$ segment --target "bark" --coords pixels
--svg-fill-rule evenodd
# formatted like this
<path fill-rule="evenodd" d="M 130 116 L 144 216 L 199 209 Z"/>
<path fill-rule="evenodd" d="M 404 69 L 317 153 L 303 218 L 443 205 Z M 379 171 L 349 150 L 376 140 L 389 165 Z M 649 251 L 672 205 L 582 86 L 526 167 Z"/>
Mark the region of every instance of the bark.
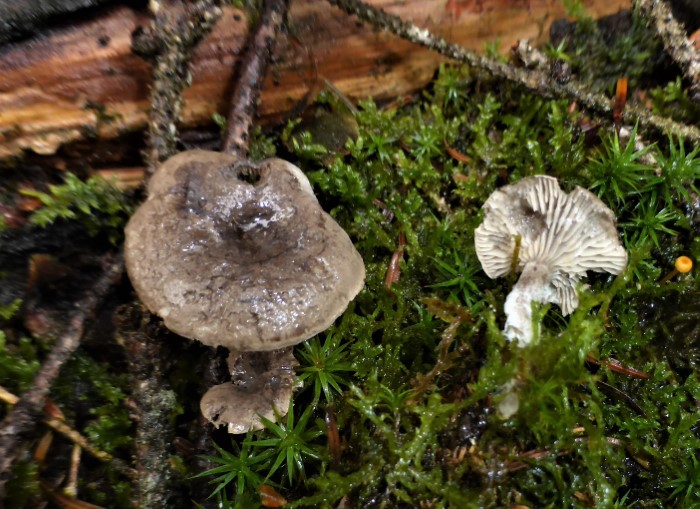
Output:
<path fill-rule="evenodd" d="M 7 47 L 0 54 L 0 161 L 20 156 L 26 151 L 45 155 L 54 154 L 63 145 L 87 140 L 94 146 L 147 127 L 151 73 L 150 64 L 132 52 L 132 32 L 149 22 L 148 13 L 125 6 L 100 12 L 96 17 L 44 34 L 39 38 Z M 442 57 L 429 50 L 361 25 L 339 10 L 320 0 L 294 0 L 290 9 L 287 34 L 278 40 L 275 59 L 263 87 L 260 114 L 267 120 L 278 119 L 322 79 L 327 79 L 351 98 L 375 97 L 379 99 L 399 96 L 420 89 L 430 80 Z M 401 2 L 370 0 L 371 4 L 386 9 L 465 47 L 480 50 L 485 42 L 499 39 L 502 48 L 507 48 L 523 37 L 536 41 L 546 39 L 551 21 L 565 14 L 560 0 L 408 0 Z M 248 22 L 244 12 L 227 6 L 213 31 L 200 45 L 193 56 L 193 85 L 185 91 L 182 126 L 189 127 L 211 124 L 212 113 L 225 111 L 233 70 L 243 51 L 248 33 Z M 630 0 L 585 0 L 584 5 L 593 17 L 603 16 L 630 6 Z"/>
<path fill-rule="evenodd" d="M 5 43 L 32 34 L 56 17 L 72 15 L 86 9 L 108 3 L 110 0 L 44 0 L 40 1 L 16 0 L 0 0 L 0 45 Z"/>

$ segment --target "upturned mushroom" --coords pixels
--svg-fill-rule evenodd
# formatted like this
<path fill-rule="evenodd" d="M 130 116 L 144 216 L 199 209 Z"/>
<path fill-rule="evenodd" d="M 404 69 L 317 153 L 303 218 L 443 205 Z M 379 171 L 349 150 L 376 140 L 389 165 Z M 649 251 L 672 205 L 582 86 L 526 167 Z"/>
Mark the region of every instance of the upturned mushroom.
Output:
<path fill-rule="evenodd" d="M 518 281 L 506 299 L 504 310 L 507 317 L 504 332 L 506 337 L 523 345 L 529 344 L 533 337 L 532 302 L 557 304 L 566 316 L 578 306 L 577 284 L 590 271 L 620 274 L 627 266 L 627 254 L 619 241 L 614 214 L 598 197 L 583 188 L 576 187 L 569 195 L 562 191 L 556 179 L 548 176 L 536 176 L 523 179 L 515 184 L 505 186 L 492 193 L 483 206 L 485 213 L 483 223 L 474 231 L 477 255 L 486 273 L 491 279 L 507 275 L 513 270 L 521 273 Z"/>
<path fill-rule="evenodd" d="M 125 256 L 127 271 L 139 297 L 149 310 L 161 317 L 171 331 L 211 346 L 224 346 L 231 351 L 229 362 L 234 381 L 212 388 L 202 399 L 201 411 L 214 425 L 226 424 L 232 434 L 262 427 L 258 414 L 271 418 L 285 414 L 295 381 L 291 347 L 328 328 L 363 287 L 365 271 L 363 261 L 346 233 L 320 206 L 305 175 L 295 165 L 273 158 L 256 164 L 225 153 L 193 150 L 178 154 L 163 163 L 150 180 L 148 198 L 135 213 L 126 227 Z"/>

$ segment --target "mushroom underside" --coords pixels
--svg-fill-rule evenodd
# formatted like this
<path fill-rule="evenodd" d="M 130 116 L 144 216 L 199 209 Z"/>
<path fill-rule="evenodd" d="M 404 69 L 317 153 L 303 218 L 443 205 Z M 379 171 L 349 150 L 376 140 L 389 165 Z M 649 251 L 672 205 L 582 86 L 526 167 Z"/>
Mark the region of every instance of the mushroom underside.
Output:
<path fill-rule="evenodd" d="M 601 200 L 587 190 L 578 187 L 568 194 L 561 190 L 556 179 L 548 176 L 534 176 L 496 190 L 483 205 L 485 213 L 484 222 L 474 231 L 477 254 L 486 274 L 492 278 L 504 276 L 515 270 L 521 272 L 520 278 L 506 299 L 505 308 L 507 320 L 504 332 L 508 338 L 525 345 L 532 340 L 533 335 L 531 302 L 552 303 L 559 305 L 564 315 L 571 313 L 578 305 L 577 285 L 589 270 L 620 275 L 627 263 L 627 254 L 619 241 L 614 214 Z"/>
<path fill-rule="evenodd" d="M 249 431 L 262 429 L 264 425 L 260 416 L 272 421 L 286 415 L 294 388 L 298 385 L 294 370 L 297 362 L 292 353 L 292 347 L 266 352 L 231 352 L 228 362 L 232 377 L 232 381 L 214 386 L 207 391 L 200 402 L 200 409 L 205 418 L 217 427 L 224 425 L 231 434 L 241 434 Z"/>

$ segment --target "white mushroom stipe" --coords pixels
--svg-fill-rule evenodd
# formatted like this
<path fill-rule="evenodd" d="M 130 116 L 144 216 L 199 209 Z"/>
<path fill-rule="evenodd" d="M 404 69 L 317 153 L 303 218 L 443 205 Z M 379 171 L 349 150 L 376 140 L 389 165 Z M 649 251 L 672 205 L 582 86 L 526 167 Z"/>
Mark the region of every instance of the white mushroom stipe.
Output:
<path fill-rule="evenodd" d="M 566 316 L 578 306 L 577 285 L 587 270 L 620 274 L 627 265 L 627 254 L 619 241 L 614 214 L 603 202 L 590 192 L 577 186 L 569 195 L 561 190 L 556 179 L 548 176 L 527 177 L 515 184 L 506 186 L 495 191 L 484 204 L 485 218 L 475 232 L 476 253 L 488 277 L 495 278 L 508 275 L 513 267 L 522 274 L 506 300 L 504 308 L 507 318 L 504 333 L 508 339 L 517 341 L 521 345 L 528 345 L 533 339 L 532 302 L 557 304 Z"/>
<path fill-rule="evenodd" d="M 516 383 L 515 379 L 512 379 L 501 387 L 501 391 L 502 395 L 496 406 L 497 411 L 500 418 L 505 420 L 509 419 L 518 412 L 520 403 L 519 395 L 516 389 Z"/>

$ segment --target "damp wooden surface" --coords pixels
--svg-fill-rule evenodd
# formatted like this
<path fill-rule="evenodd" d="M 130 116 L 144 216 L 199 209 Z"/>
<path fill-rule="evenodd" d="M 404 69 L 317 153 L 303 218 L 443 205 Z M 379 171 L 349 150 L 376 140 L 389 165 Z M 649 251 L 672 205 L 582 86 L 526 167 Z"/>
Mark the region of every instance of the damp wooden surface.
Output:
<path fill-rule="evenodd" d="M 91 143 L 116 139 L 144 128 L 147 120 L 149 82 L 151 77 L 149 64 L 131 51 L 131 33 L 148 22 L 148 12 L 119 7 L 62 28 L 47 29 L 40 37 L 0 48 L 0 161 L 26 154 L 53 155 L 64 145 L 87 140 Z M 352 98 L 390 98 L 413 92 L 428 83 L 441 59 L 438 55 L 386 33 L 372 31 L 325 2 L 314 0 L 297 0 L 292 3 L 287 34 L 278 41 L 276 58 L 264 86 L 260 111 L 263 122 L 279 119 L 324 78 Z M 469 48 L 482 51 L 485 43 L 498 40 L 502 52 L 520 39 L 546 40 L 551 23 L 566 14 L 559 0 L 371 0 L 371 4 L 382 7 Z M 246 40 L 248 25 L 245 12 L 227 6 L 214 31 L 197 49 L 193 62 L 193 84 L 185 93 L 183 128 L 211 124 L 212 113 L 224 111 L 232 73 Z M 595 18 L 629 8 L 631 0 L 584 0 L 586 12 Z"/>

